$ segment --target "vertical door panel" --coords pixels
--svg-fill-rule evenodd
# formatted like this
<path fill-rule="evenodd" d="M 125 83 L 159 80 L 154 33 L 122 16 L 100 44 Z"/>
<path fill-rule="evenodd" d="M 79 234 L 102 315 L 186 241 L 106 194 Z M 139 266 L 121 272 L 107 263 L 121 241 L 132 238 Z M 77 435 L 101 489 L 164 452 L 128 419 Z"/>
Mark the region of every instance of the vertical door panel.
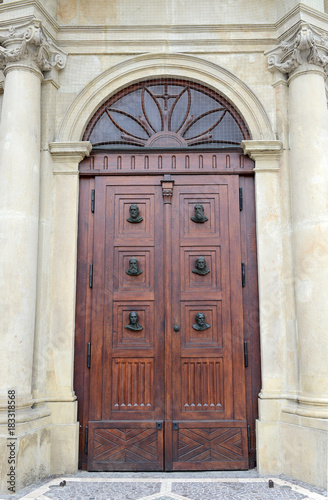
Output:
<path fill-rule="evenodd" d="M 238 179 L 234 177 L 193 176 L 176 177 L 172 205 L 172 322 L 180 325 L 180 331 L 172 334 L 172 371 L 174 375 L 172 382 L 172 432 L 167 434 L 166 448 L 172 447 L 172 460 L 167 467 L 174 470 L 203 469 L 246 468 L 248 464 L 244 379 L 241 283 L 240 274 L 241 270 L 238 186 Z M 196 210 L 200 204 L 203 209 L 203 216 L 196 219 Z M 199 258 L 207 267 L 199 269 Z"/>
<path fill-rule="evenodd" d="M 154 178 L 134 178 L 132 183 L 127 178 L 96 178 L 96 190 L 97 202 L 95 216 L 94 253 L 94 298 L 92 336 L 92 352 L 88 466 L 90 470 L 163 470 L 163 429 L 162 422 L 164 417 L 163 396 L 164 361 L 161 355 L 164 349 L 163 326 L 163 270 L 161 249 L 162 241 L 162 200 L 160 183 Z M 139 213 L 136 218 L 131 217 L 130 205 L 138 205 Z M 138 263 L 136 268 L 131 268 L 131 259 Z M 132 316 L 137 318 L 136 323 L 131 320 Z"/>
<path fill-rule="evenodd" d="M 174 175 L 169 179 L 162 176 L 97 177 L 95 181 L 96 203 L 94 218 L 93 275 L 91 332 L 92 358 L 90 373 L 90 386 L 88 470 L 169 470 L 197 470 L 240 469 L 248 467 L 245 379 L 243 349 L 243 313 L 241 275 L 241 253 L 238 175 Z M 131 220 L 131 204 L 139 207 L 139 217 Z M 195 207 L 202 205 L 203 216 L 197 218 Z M 131 313 L 137 313 L 137 323 L 131 323 Z M 131 259 L 137 262 L 137 269 L 131 270 Z"/>

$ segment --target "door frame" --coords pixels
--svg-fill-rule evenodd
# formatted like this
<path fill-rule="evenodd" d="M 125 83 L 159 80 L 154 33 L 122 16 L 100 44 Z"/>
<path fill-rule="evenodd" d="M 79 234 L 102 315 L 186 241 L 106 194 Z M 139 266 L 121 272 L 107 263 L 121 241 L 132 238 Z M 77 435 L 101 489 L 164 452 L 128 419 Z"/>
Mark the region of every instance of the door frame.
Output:
<path fill-rule="evenodd" d="M 241 237 L 241 253 L 245 268 L 246 286 L 242 288 L 244 331 L 244 339 L 247 343 L 247 351 L 248 365 L 245 371 L 247 418 L 248 425 L 249 467 L 254 467 L 256 463 L 255 421 L 258 417 L 258 397 L 261 385 L 260 341 L 257 269 L 255 202 L 255 190 L 253 170 L 254 165 L 252 160 L 244 156 L 242 150 L 233 150 L 215 151 L 217 169 L 214 173 L 211 167 L 211 174 L 234 174 L 239 176 L 239 185 L 242 190 L 240 217 Z M 88 353 L 88 342 L 90 342 L 91 296 L 92 291 L 88 283 L 92 259 L 93 227 L 93 219 L 91 194 L 95 184 L 95 176 L 100 175 L 126 174 L 120 170 L 114 173 L 108 170 L 108 161 L 101 164 L 107 166 L 104 172 L 99 169 L 99 162 L 105 155 L 109 156 L 108 152 L 97 151 L 80 163 L 80 190 L 78 244 L 78 256 L 76 302 L 76 327 L 74 361 L 74 387 L 78 400 L 78 420 L 80 424 L 79 449 L 79 468 L 86 469 L 87 457 L 86 450 L 89 398 L 89 377 L 90 371 L 87 366 Z M 163 169 L 159 172 L 146 171 L 141 172 L 137 170 L 130 176 L 143 174 L 164 175 L 172 171 L 170 162 L 170 169 Z M 239 167 L 231 170 L 227 168 L 234 154 L 239 156 Z M 172 155 L 182 153 L 172 152 L 165 150 L 165 154 Z M 214 157 L 213 151 L 205 153 Z M 202 169 L 199 173 L 206 174 L 206 170 Z M 160 152 L 151 151 L 154 156 Z M 174 175 L 178 174 L 183 172 L 174 171 Z M 122 151 L 116 154 L 122 157 Z M 195 173 L 189 170 L 188 174 Z"/>

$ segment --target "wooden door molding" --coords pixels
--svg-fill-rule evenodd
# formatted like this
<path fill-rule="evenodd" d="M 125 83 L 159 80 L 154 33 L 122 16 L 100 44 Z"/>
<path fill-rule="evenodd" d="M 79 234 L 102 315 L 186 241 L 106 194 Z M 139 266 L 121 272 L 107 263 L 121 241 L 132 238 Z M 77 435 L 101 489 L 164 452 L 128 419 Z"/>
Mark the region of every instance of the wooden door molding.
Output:
<path fill-rule="evenodd" d="M 143 175 L 154 174 L 159 175 L 179 173 L 189 175 L 190 173 L 199 174 L 209 173 L 231 175 L 253 175 L 254 163 L 249 157 L 242 154 L 241 150 L 232 149 L 222 152 L 218 152 L 218 150 L 194 152 L 186 151 L 151 151 L 143 152 L 137 151 L 126 153 L 122 152 L 94 151 L 89 158 L 85 158 L 80 164 L 80 176 L 119 175 Z"/>
<path fill-rule="evenodd" d="M 81 163 L 75 358 L 75 389 L 79 400 L 80 442 L 80 466 L 85 467 L 89 456 L 89 470 L 131 470 L 132 463 L 135 470 L 163 470 L 165 456 L 166 470 L 225 469 L 239 469 L 255 465 L 255 420 L 257 416 L 257 394 L 260 387 L 260 375 L 256 264 L 254 194 L 252 172 L 253 162 L 237 153 L 203 153 L 203 169 L 199 168 L 199 152 L 189 163 L 190 169 L 186 169 L 186 153 L 165 153 L 170 160 L 169 167 L 153 175 L 152 164 L 158 167 L 160 155 L 153 154 L 148 164 L 149 170 L 144 169 L 145 155 L 141 155 L 141 168 L 131 172 L 131 155 L 120 155 L 129 168 L 108 176 L 108 171 L 90 167 L 117 165 L 118 153 L 103 156 L 99 153 Z M 196 385 L 187 398 L 199 394 L 198 409 L 181 409 L 181 387 L 196 374 L 199 369 L 201 374 L 198 383 L 209 388 L 202 396 Z M 205 224 L 192 223 L 183 211 L 193 210 L 197 201 L 205 206 L 205 214 L 210 216 Z M 138 204 L 143 221 L 135 224 L 127 222 L 130 205 Z M 193 272 L 198 256 L 204 256 L 210 272 L 203 276 Z M 132 332 L 127 329 L 130 313 L 136 309 L 142 330 Z M 198 332 L 194 328 L 196 312 L 204 312 L 206 322 L 212 326 Z M 142 273 L 132 277 L 126 273 L 131 257 L 136 257 Z M 211 352 L 209 345 L 232 344 L 226 361 L 218 355 L 221 346 Z M 247 287 L 241 287 L 240 260 L 246 263 Z M 231 295 L 232 312 L 226 312 L 224 293 Z M 244 368 L 244 341 L 248 342 L 248 367 Z M 186 368 L 182 374 L 176 352 L 185 360 Z M 206 408 L 208 395 L 214 400 L 215 410 Z M 125 386 L 115 386 L 114 380 L 124 377 Z M 95 189 L 95 212 L 91 212 L 91 198 Z M 240 187 L 243 193 L 244 210 L 240 212 Z M 141 388 L 137 374 L 142 373 L 142 381 L 149 381 Z M 93 264 L 92 289 L 90 285 L 90 264 Z M 91 369 L 87 366 L 91 342 Z M 210 385 L 214 378 L 222 381 L 217 385 Z M 229 273 L 226 278 L 219 274 L 222 270 Z M 89 439 L 88 451 L 85 443 L 87 431 Z M 175 169 L 172 169 L 172 156 L 175 156 Z M 218 168 L 214 170 L 214 154 Z M 229 323 L 232 331 L 227 335 Z M 215 174 L 224 171 L 225 176 Z"/>

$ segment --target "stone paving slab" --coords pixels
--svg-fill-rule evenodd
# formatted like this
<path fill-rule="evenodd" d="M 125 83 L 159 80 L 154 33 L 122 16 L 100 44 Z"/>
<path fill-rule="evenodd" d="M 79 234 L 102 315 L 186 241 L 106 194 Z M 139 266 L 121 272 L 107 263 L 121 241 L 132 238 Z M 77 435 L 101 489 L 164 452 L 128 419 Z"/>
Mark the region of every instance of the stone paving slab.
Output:
<path fill-rule="evenodd" d="M 274 487 L 269 489 L 269 477 L 260 476 L 255 470 L 250 471 L 224 472 L 178 472 L 172 473 L 91 473 L 84 471 L 79 471 L 75 476 L 55 477 L 45 479 L 31 486 L 16 494 L 2 496 L 0 500 L 143 500 L 302 500 L 322 500 L 327 498 L 326 492 L 297 481 L 282 477 L 270 477 L 274 482 Z M 65 486 L 59 486 L 61 482 L 65 482 Z"/>

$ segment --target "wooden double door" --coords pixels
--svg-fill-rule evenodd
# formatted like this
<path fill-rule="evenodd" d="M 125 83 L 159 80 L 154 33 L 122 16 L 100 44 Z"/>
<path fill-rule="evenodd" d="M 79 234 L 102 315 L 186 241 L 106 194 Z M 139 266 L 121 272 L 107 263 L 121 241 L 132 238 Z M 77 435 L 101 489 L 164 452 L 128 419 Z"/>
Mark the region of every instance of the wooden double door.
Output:
<path fill-rule="evenodd" d="M 246 469 L 249 465 L 250 428 L 247 421 L 244 316 L 243 312 L 240 210 L 240 184 L 238 175 L 167 175 L 99 176 L 80 187 L 82 198 L 93 187 L 93 211 L 80 220 L 80 243 L 92 260 L 87 257 L 79 263 L 90 282 L 84 304 L 88 309 L 89 341 L 78 347 L 88 358 L 88 370 L 77 365 L 75 376 L 88 384 L 85 401 L 79 418 L 85 421 L 87 469 L 91 471 L 136 470 L 195 470 Z"/>

